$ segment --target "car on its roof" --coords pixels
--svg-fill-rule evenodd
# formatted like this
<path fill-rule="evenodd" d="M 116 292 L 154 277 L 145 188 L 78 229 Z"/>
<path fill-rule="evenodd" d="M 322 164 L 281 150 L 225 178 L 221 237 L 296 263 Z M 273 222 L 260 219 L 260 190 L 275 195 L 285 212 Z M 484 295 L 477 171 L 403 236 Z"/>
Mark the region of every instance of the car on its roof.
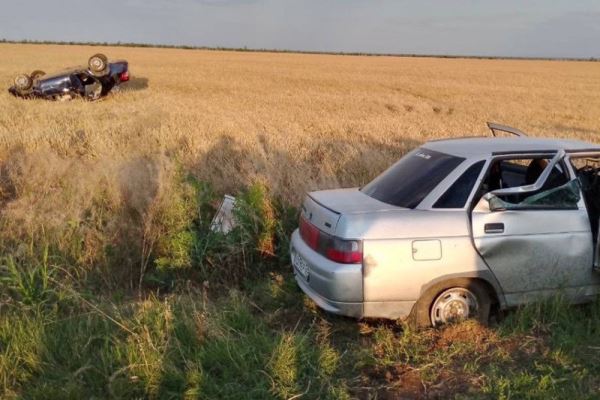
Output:
<path fill-rule="evenodd" d="M 431 141 L 413 150 L 364 187 L 308 192 L 303 201 L 298 229 L 291 235 L 291 259 L 296 280 L 300 288 L 323 309 L 333 313 L 359 318 L 407 319 L 414 327 L 438 326 L 470 317 L 487 323 L 491 311 L 511 308 L 560 293 L 573 304 L 591 301 L 600 293 L 599 250 L 598 230 L 600 215 L 600 145 L 574 140 L 529 138 L 517 129 L 490 123 L 491 132 L 505 131 L 517 137 L 466 138 Z"/>
<path fill-rule="evenodd" d="M 14 80 L 14 85 L 9 88 L 9 92 L 16 97 L 27 98 L 40 98 L 52 100 L 62 100 L 80 97 L 89 100 L 96 100 L 108 94 L 113 88 L 130 79 L 127 61 L 123 60 L 110 61 L 104 54 L 96 54 L 89 58 L 87 66 L 70 68 L 58 73 L 47 75 L 41 70 L 34 71 L 30 74 L 20 74 Z"/>

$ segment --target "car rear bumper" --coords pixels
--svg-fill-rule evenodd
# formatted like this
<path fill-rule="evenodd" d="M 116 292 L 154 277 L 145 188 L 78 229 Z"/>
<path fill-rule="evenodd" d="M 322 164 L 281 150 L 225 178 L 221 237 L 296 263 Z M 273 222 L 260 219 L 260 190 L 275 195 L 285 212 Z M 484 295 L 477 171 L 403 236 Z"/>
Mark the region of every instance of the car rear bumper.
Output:
<path fill-rule="evenodd" d="M 306 281 L 295 271 L 295 277 L 299 287 L 303 290 L 304 293 L 308 296 L 322 309 L 328 312 L 335 314 L 357 318 L 363 318 L 363 302 L 339 302 L 330 300 L 320 295 L 309 287 Z"/>
<path fill-rule="evenodd" d="M 307 279 L 293 266 L 296 281 L 305 294 L 311 298 L 319 307 L 330 313 L 357 318 L 373 318 L 402 319 L 409 315 L 416 301 L 396 301 L 364 302 L 363 287 L 363 269 L 361 264 L 339 264 L 327 259 L 307 246 L 301 238 L 297 229 L 292 236 L 290 252 L 293 259 L 296 253 L 302 257 L 309 267 L 309 275 Z"/>
<path fill-rule="evenodd" d="M 293 257 L 300 256 L 308 266 L 308 278 L 301 274 L 295 266 L 293 267 L 296 280 L 301 289 L 320 307 L 332 313 L 359 318 L 363 317 L 363 277 L 361 264 L 340 264 L 327 259 L 307 246 L 301 238 L 298 229 L 292 234 L 291 247 L 292 265 L 294 265 Z"/>

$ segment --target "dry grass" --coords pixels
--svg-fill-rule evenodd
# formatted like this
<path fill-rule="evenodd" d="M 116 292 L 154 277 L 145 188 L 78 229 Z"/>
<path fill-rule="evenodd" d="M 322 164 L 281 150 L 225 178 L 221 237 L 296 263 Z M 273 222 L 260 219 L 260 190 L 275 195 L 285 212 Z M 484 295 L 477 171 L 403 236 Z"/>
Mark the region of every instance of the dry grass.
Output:
<path fill-rule="evenodd" d="M 395 160 L 407 149 L 427 139 L 463 135 L 486 134 L 485 121 L 492 120 L 516 126 L 535 135 L 578 137 L 594 141 L 600 130 L 600 69 L 596 63 L 580 62 L 438 59 L 247 53 L 161 49 L 97 48 L 81 46 L 53 46 L 1 44 L 0 84 L 7 87 L 16 73 L 40 68 L 49 71 L 85 62 L 88 56 L 100 50 L 115 58 L 129 59 L 134 79 L 122 92 L 98 103 L 78 101 L 63 103 L 16 100 L 4 92 L 0 97 L 0 160 L 4 162 L 18 149 L 30 154 L 45 150 L 67 159 L 89 171 L 92 164 L 112 165 L 135 158 L 165 156 L 177 160 L 200 178 L 212 181 L 219 190 L 232 190 L 257 178 L 265 178 L 274 192 L 296 203 L 305 188 L 360 184 Z"/>
<path fill-rule="evenodd" d="M 73 101 L 67 102 L 25 101 L 0 92 L 0 248 L 6 253 L 22 253 L 23 242 L 29 243 L 29 253 L 47 244 L 77 265 L 126 265 L 130 271 L 144 270 L 158 236 L 177 237 L 189 218 L 189 202 L 176 180 L 187 173 L 211 184 L 217 193 L 234 192 L 256 181 L 288 203 L 297 204 L 306 189 L 362 185 L 410 149 L 428 139 L 461 135 L 488 134 L 484 122 L 491 120 L 513 125 L 536 135 L 579 137 L 594 141 L 600 127 L 600 70 L 597 63 L 573 62 L 444 59 L 251 53 L 138 48 L 0 44 L 0 86 L 9 86 L 15 74 L 41 68 L 49 72 L 86 62 L 88 56 L 101 50 L 113 58 L 128 58 L 133 79 L 120 91 L 99 102 Z"/>
<path fill-rule="evenodd" d="M 265 273 L 279 263 L 287 270 L 287 246 L 278 224 L 295 225 L 295 215 L 284 215 L 279 204 L 265 197 L 268 192 L 296 205 L 306 189 L 363 184 L 409 149 L 431 138 L 487 133 L 484 122 L 491 120 L 516 126 L 535 135 L 575 137 L 595 141 L 600 130 L 600 69 L 596 63 L 577 62 L 465 60 L 219 52 L 116 47 L 103 49 L 111 58 L 128 58 L 134 78 L 123 90 L 97 103 L 22 101 L 0 91 L 0 349 L 0 397 L 53 398 L 170 398 L 286 398 L 305 393 L 307 398 L 390 398 L 480 394 L 484 398 L 586 398 L 598 391 L 598 305 L 581 310 L 550 306 L 550 318 L 535 308 L 527 309 L 502 326 L 515 326 L 516 336 L 502 337 L 502 330 L 435 331 L 421 335 L 401 333 L 395 324 L 375 324 L 362 334 L 355 322 L 317 313 L 312 304 L 305 305 L 292 277 Z M 248 210 L 240 214 L 246 242 L 209 243 L 198 226 L 198 205 L 207 205 L 197 181 L 184 179 L 190 173 L 221 192 L 236 190 L 257 182 L 245 195 Z M 48 72 L 85 61 L 98 47 L 0 44 L 0 87 L 8 87 L 14 74 L 41 68 Z M 203 282 L 210 267 L 232 282 L 230 263 L 242 264 L 259 283 L 248 284 L 244 292 L 225 291 Z M 141 289 L 143 282 L 172 290 L 173 295 L 130 301 L 131 289 Z M 189 269 L 189 282 L 158 274 L 162 268 Z M 533 345 L 514 346 L 524 334 L 539 336 L 540 326 L 545 333 Z M 465 336 L 475 339 L 467 342 L 456 340 Z M 253 258 L 250 247 L 260 250 Z"/>

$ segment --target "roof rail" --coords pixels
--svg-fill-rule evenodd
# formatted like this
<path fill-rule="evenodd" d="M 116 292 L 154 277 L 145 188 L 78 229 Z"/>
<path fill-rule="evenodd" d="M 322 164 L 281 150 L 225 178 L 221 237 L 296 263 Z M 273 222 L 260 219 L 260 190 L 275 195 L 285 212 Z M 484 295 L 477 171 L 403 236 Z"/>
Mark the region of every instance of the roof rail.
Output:
<path fill-rule="evenodd" d="M 490 122 L 487 122 L 487 126 L 491 131 L 494 137 L 495 135 L 496 137 L 496 131 L 504 132 L 512 134 L 519 137 L 525 137 L 528 135 L 518 129 L 514 128 L 508 126 Z"/>

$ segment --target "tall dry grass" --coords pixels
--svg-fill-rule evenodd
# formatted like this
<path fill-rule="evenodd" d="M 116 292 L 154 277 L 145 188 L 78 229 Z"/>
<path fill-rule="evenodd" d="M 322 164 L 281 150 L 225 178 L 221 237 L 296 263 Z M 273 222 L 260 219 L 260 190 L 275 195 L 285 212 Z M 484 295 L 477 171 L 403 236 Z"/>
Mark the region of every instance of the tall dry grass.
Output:
<path fill-rule="evenodd" d="M 170 227 L 158 226 L 156 215 L 164 215 L 183 197 L 176 183 L 183 173 L 211 183 L 217 193 L 233 192 L 256 181 L 264 183 L 272 195 L 296 205 L 305 190 L 363 184 L 411 148 L 429 139 L 462 135 L 487 134 L 485 122 L 491 120 L 515 126 L 534 135 L 573 137 L 595 141 L 600 128 L 600 69 L 598 63 L 553 61 L 475 60 L 251 53 L 138 48 L 0 44 L 0 86 L 8 87 L 16 73 L 42 69 L 49 72 L 86 62 L 88 56 L 101 50 L 112 58 L 129 59 L 133 79 L 120 91 L 99 102 L 72 101 L 68 102 L 25 101 L 0 92 L 0 246 L 15 253 L 28 241 L 34 249 L 50 237 L 52 244 L 77 264 L 93 264 L 107 257 L 107 247 L 125 249 L 120 258 L 103 261 L 142 270 L 148 229 L 168 236 Z"/>
<path fill-rule="evenodd" d="M 222 190 L 230 190 L 257 177 L 266 178 L 274 191 L 295 202 L 306 188 L 359 184 L 399 157 L 408 148 L 428 139 L 461 135 L 486 134 L 485 121 L 492 120 L 516 126 L 534 135 L 573 137 L 594 140 L 600 129 L 600 69 L 597 63 L 577 62 L 442 59 L 246 53 L 114 47 L 99 49 L 113 58 L 127 58 L 130 62 L 134 79 L 122 92 L 98 103 L 77 101 L 65 103 L 17 100 L 4 93 L 0 98 L 0 160 L 7 161 L 17 148 L 29 154 L 44 150 L 83 165 L 90 163 L 111 164 L 134 158 L 164 155 L 169 159 L 176 159 L 201 178 L 214 181 Z M 84 62 L 97 48 L 81 46 L 49 46 L 1 44 L 0 49 L 0 83 L 7 87 L 16 73 L 40 68 L 49 71 Z"/>
<path fill-rule="evenodd" d="M 101 49 L 111 57 L 129 59 L 134 79 L 122 90 L 97 103 L 25 101 L 0 93 L 0 398 L 298 398 L 444 397 L 457 396 L 549 398 L 586 397 L 598 392 L 598 304 L 575 311 L 560 303 L 528 308 L 509 319 L 498 333 L 469 324 L 420 334 L 401 332 L 396 324 L 364 324 L 320 314 L 302 297 L 287 270 L 289 229 L 296 223 L 295 211 L 285 205 L 297 204 L 304 190 L 362 184 L 419 143 L 429 139 L 469 134 L 486 134 L 485 121 L 492 120 L 516 126 L 535 135 L 579 137 L 595 142 L 600 125 L 600 67 L 595 63 L 434 59 L 248 53 L 120 48 Z M 41 68 L 48 72 L 85 61 L 97 47 L 0 44 L 0 87 L 9 85 L 14 74 Z M 226 236 L 208 233 L 212 201 L 225 192 L 236 192 L 238 230 Z"/>

